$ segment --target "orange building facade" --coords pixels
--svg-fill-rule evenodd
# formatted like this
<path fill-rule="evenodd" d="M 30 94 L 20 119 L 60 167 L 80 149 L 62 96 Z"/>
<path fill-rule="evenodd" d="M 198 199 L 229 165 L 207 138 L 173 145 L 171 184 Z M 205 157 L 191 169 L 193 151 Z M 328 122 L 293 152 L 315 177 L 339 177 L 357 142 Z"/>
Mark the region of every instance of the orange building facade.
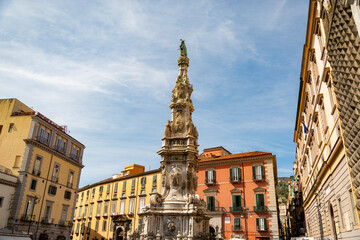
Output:
<path fill-rule="evenodd" d="M 221 235 L 223 239 L 245 239 L 252 240 L 279 239 L 279 232 L 278 207 L 276 195 L 276 184 L 277 180 L 276 161 L 276 156 L 266 152 L 251 152 L 232 154 L 223 147 L 205 149 L 198 164 L 198 183 L 197 194 L 206 201 L 207 208 L 211 215 L 210 226 L 210 231 L 217 235 Z"/>

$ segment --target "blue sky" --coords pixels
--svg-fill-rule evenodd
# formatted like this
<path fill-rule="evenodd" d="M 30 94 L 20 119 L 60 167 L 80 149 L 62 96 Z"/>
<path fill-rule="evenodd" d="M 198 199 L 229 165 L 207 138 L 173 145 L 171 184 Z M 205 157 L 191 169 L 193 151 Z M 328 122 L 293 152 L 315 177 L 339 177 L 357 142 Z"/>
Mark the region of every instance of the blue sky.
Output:
<path fill-rule="evenodd" d="M 160 159 L 156 153 L 161 147 L 161 140 L 166 122 L 170 117 L 169 105 L 178 70 L 177 64 L 179 39 L 185 39 L 190 60 L 189 77 L 194 89 L 192 97 L 195 109 L 193 120 L 199 132 L 200 153 L 205 148 L 222 146 L 234 153 L 250 151 L 269 151 L 277 156 L 278 176 L 289 176 L 292 172 L 292 163 L 295 159 L 295 146 L 292 141 L 296 114 L 301 58 L 305 36 L 308 7 L 307 1 L 264 0 L 248 1 L 51 1 L 13 1 L 1 0 L 0 8 L 0 98 L 17 98 L 62 126 L 67 125 L 71 135 L 86 145 L 80 186 L 96 182 L 123 170 L 124 166 L 134 163 L 146 166 L 146 170 L 158 168 Z"/>

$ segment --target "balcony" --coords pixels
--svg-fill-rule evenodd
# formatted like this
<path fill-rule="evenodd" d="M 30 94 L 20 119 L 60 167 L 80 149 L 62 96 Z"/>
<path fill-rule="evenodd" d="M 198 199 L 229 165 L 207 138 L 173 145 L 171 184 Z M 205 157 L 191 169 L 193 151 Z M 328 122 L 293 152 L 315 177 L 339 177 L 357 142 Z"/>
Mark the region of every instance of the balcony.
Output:
<path fill-rule="evenodd" d="M 45 217 L 43 218 L 42 219 L 41 223 L 46 224 L 52 224 L 54 219 L 52 218 Z"/>
<path fill-rule="evenodd" d="M 79 155 L 77 154 L 72 153 L 70 156 L 71 158 L 75 160 L 79 160 Z"/>
<path fill-rule="evenodd" d="M 261 213 L 266 213 L 268 211 L 267 206 L 254 206 L 254 212 Z"/>
<path fill-rule="evenodd" d="M 62 220 L 60 220 L 59 223 L 60 226 L 65 226 L 66 227 L 70 226 L 70 221 Z"/>
<path fill-rule="evenodd" d="M 206 209 L 209 211 L 212 212 L 225 212 L 225 208 L 223 207 L 210 207 Z"/>
<path fill-rule="evenodd" d="M 21 219 L 23 221 L 34 221 L 35 219 L 35 215 L 24 214 Z"/>
<path fill-rule="evenodd" d="M 205 180 L 205 184 L 208 185 L 214 185 L 216 182 L 214 178 L 206 178 Z"/>
<path fill-rule="evenodd" d="M 36 136 L 36 139 L 37 141 L 42 143 L 48 146 L 49 144 L 49 139 L 42 136 Z"/>
<path fill-rule="evenodd" d="M 240 183 L 241 182 L 240 177 L 233 177 L 232 178 L 231 177 L 229 181 L 231 182 L 229 183 Z"/>
<path fill-rule="evenodd" d="M 230 212 L 233 213 L 242 213 L 244 211 L 242 207 L 230 207 Z"/>
<path fill-rule="evenodd" d="M 57 183 L 59 179 L 58 177 L 54 176 L 52 176 L 51 181 Z"/>
<path fill-rule="evenodd" d="M 32 174 L 38 176 L 40 176 L 41 172 L 39 169 L 33 169 Z"/>
<path fill-rule="evenodd" d="M 66 148 L 59 146 L 61 145 L 56 145 L 55 148 L 55 150 L 63 154 L 65 154 Z"/>
<path fill-rule="evenodd" d="M 264 181 L 265 179 L 264 175 L 260 174 L 255 174 L 253 177 L 253 181 Z"/>

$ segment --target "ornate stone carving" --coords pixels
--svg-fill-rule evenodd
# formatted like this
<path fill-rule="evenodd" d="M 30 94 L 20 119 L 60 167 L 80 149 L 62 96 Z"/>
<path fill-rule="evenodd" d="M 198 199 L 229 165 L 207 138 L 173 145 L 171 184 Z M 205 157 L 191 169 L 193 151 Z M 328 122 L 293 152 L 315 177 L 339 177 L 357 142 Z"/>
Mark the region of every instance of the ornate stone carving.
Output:
<path fill-rule="evenodd" d="M 186 57 L 187 57 L 187 49 L 185 44 L 185 40 L 180 39 L 181 43 L 179 47 L 180 49 L 180 55 Z"/>
<path fill-rule="evenodd" d="M 181 113 L 182 112 L 176 112 L 175 117 L 174 124 L 173 126 L 174 132 L 181 132 L 184 128 L 184 122 L 183 117 Z"/>
<path fill-rule="evenodd" d="M 150 204 L 152 205 L 156 205 L 161 204 L 161 195 L 159 193 L 155 193 L 151 195 L 150 198 Z"/>
<path fill-rule="evenodd" d="M 171 184 L 171 187 L 174 188 L 179 188 L 181 186 L 182 170 L 180 168 L 176 167 L 172 169 L 170 174 L 171 182 L 170 180 Z"/>
<path fill-rule="evenodd" d="M 167 225 L 168 230 L 172 232 L 175 231 L 176 227 L 174 222 L 172 222 L 169 220 L 167 221 L 169 221 Z"/>
<path fill-rule="evenodd" d="M 171 133 L 171 125 L 169 120 L 168 119 L 166 126 L 165 127 L 164 136 L 165 138 L 169 138 Z"/>

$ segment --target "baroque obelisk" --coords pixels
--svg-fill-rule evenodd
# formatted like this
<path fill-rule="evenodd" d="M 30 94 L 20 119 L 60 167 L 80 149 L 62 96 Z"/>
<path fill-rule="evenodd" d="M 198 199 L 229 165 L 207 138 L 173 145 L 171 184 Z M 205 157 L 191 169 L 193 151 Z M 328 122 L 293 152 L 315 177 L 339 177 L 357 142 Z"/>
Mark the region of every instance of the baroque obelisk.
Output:
<path fill-rule="evenodd" d="M 184 40 L 181 40 L 180 49 L 180 57 L 178 58 L 179 74 L 176 79 L 176 83 L 174 87 L 170 106 L 171 112 L 171 120 L 166 123 L 161 150 L 157 152 L 161 157 L 161 194 L 153 194 L 150 198 L 150 205 L 147 205 L 142 211 L 144 228 L 142 228 L 141 239 L 154 240 L 168 240 L 203 239 L 208 235 L 209 229 L 209 218 L 206 214 L 205 202 L 201 199 L 195 193 L 197 186 L 197 164 L 199 159 L 198 152 L 198 132 L 192 121 L 192 113 L 194 109 L 191 99 L 193 88 L 189 81 L 187 71 L 189 64 L 189 60 Z"/>

